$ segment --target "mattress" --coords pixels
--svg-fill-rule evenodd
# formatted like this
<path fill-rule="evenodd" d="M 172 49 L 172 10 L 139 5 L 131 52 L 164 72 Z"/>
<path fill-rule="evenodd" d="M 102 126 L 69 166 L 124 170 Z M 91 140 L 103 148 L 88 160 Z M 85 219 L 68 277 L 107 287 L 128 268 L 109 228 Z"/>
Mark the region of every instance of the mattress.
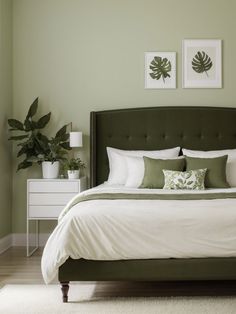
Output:
<path fill-rule="evenodd" d="M 69 257 L 73 259 L 107 260 L 182 258 L 227 257 L 236 257 L 236 188 L 198 191 L 178 191 L 150 189 L 132 189 L 121 186 L 111 186 L 105 184 L 83 192 L 71 201 L 61 214 L 58 224 L 48 240 L 42 256 L 42 273 L 46 283 L 50 283 L 56 276 L 59 268 Z"/>

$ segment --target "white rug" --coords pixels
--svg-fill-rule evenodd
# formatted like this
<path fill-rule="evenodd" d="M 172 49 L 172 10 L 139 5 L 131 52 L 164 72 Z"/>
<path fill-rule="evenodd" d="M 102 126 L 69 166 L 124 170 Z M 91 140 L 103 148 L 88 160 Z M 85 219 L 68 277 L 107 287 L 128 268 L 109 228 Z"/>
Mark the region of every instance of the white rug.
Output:
<path fill-rule="evenodd" d="M 236 314 L 236 297 L 174 297 L 170 298 L 164 297 L 153 297 L 99 298 L 92 298 L 94 287 L 90 285 L 81 285 L 71 285 L 69 296 L 70 303 L 62 303 L 60 290 L 58 285 L 6 285 L 0 291 L 0 314 L 6 314 L 10 313 L 19 314 L 48 314 L 65 314 L 69 313 L 88 314 Z"/>

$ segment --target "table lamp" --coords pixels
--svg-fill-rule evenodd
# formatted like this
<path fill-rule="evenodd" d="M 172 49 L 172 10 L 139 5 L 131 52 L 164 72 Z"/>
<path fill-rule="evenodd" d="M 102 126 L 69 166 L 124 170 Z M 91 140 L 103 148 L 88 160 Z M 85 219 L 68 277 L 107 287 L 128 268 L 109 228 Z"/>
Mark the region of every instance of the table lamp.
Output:
<path fill-rule="evenodd" d="M 83 146 L 82 133 L 83 132 L 70 132 L 70 140 L 69 138 L 70 147 L 81 147 Z"/>

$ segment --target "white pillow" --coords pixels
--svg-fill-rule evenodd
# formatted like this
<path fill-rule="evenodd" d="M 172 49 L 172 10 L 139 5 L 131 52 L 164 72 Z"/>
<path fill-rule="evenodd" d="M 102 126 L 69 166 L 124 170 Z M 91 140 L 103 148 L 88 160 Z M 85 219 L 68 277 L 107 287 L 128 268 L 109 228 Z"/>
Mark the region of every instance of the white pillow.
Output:
<path fill-rule="evenodd" d="M 108 179 L 107 183 L 112 185 L 113 184 L 118 184 L 123 185 L 126 183 L 127 177 L 127 167 L 125 157 L 128 156 L 141 157 L 146 156 L 152 158 L 173 158 L 178 156 L 179 155 L 180 147 L 177 147 L 169 149 L 152 151 L 136 150 L 122 150 L 114 148 L 108 147 L 107 146 L 107 151 L 109 163 L 109 168 L 110 170 Z"/>
<path fill-rule="evenodd" d="M 140 186 L 142 182 L 144 176 L 144 172 L 145 168 L 144 165 L 144 161 L 143 157 L 130 157 L 126 156 L 125 159 L 126 159 L 127 173 L 127 179 L 125 183 L 125 186 L 128 187 L 132 187 L 136 188 Z"/>
<path fill-rule="evenodd" d="M 228 158 L 226 166 L 226 177 L 227 181 L 231 187 L 236 187 L 236 149 L 217 150 L 209 151 L 200 151 L 194 150 L 182 149 L 184 155 L 191 157 L 207 158 L 209 157 L 210 158 L 219 157 L 224 155 L 228 155 Z"/>
<path fill-rule="evenodd" d="M 126 159 L 127 171 L 127 179 L 125 183 L 125 186 L 128 187 L 138 188 L 142 183 L 144 175 L 145 169 L 144 161 L 143 157 L 130 157 L 126 156 L 125 159 Z M 179 156 L 181 157 L 173 158 L 158 158 L 161 159 L 182 159 L 185 157 L 183 156 Z"/>

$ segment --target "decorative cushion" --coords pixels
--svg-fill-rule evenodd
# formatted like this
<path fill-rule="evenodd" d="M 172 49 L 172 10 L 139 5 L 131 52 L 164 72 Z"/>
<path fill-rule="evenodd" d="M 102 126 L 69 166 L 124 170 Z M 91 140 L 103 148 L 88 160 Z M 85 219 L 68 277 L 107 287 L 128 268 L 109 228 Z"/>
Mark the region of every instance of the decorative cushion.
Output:
<path fill-rule="evenodd" d="M 144 162 L 143 157 L 130 157 L 126 156 L 125 159 L 126 159 L 127 171 L 127 179 L 125 185 L 126 187 L 130 187 L 137 188 L 142 184 L 142 181 L 144 177 Z M 181 156 L 173 159 L 184 159 L 184 156 Z M 166 158 L 169 159 L 171 158 Z"/>
<path fill-rule="evenodd" d="M 223 156 L 214 158 L 203 158 L 191 157 L 185 156 L 186 160 L 186 171 L 207 168 L 207 172 L 205 178 L 205 187 L 208 188 L 226 188 L 230 187 L 226 179 L 226 165 L 228 156 L 227 155 Z"/>
<path fill-rule="evenodd" d="M 169 149 L 151 151 L 137 150 L 124 150 L 108 147 L 107 146 L 107 151 L 109 163 L 109 168 L 110 170 L 108 179 L 107 183 L 110 184 L 116 184 L 123 185 L 126 183 L 127 175 L 127 168 L 126 163 L 125 156 L 129 156 L 140 157 L 146 156 L 154 158 L 171 158 L 178 157 L 180 149 L 180 147 L 177 147 Z"/>
<path fill-rule="evenodd" d="M 180 189 L 201 190 L 205 189 L 205 187 L 204 182 L 207 169 L 199 169 L 195 170 L 192 170 L 183 172 L 179 171 L 163 170 L 164 175 L 165 179 L 165 184 L 163 188 L 164 189 Z"/>
<path fill-rule="evenodd" d="M 159 189 L 163 188 L 164 184 L 164 177 L 163 170 L 166 169 L 179 171 L 183 171 L 183 170 L 185 166 L 185 160 L 184 158 L 172 159 L 154 159 L 146 157 L 143 157 L 144 161 L 145 170 L 144 173 L 144 177 L 141 185 L 140 188 L 155 188 Z"/>
<path fill-rule="evenodd" d="M 200 151 L 194 150 L 182 149 L 184 155 L 191 157 L 198 157 L 203 158 L 218 157 L 228 155 L 228 157 L 226 167 L 226 179 L 230 186 L 232 187 L 236 187 L 236 149 L 217 150 L 209 151 Z"/>

